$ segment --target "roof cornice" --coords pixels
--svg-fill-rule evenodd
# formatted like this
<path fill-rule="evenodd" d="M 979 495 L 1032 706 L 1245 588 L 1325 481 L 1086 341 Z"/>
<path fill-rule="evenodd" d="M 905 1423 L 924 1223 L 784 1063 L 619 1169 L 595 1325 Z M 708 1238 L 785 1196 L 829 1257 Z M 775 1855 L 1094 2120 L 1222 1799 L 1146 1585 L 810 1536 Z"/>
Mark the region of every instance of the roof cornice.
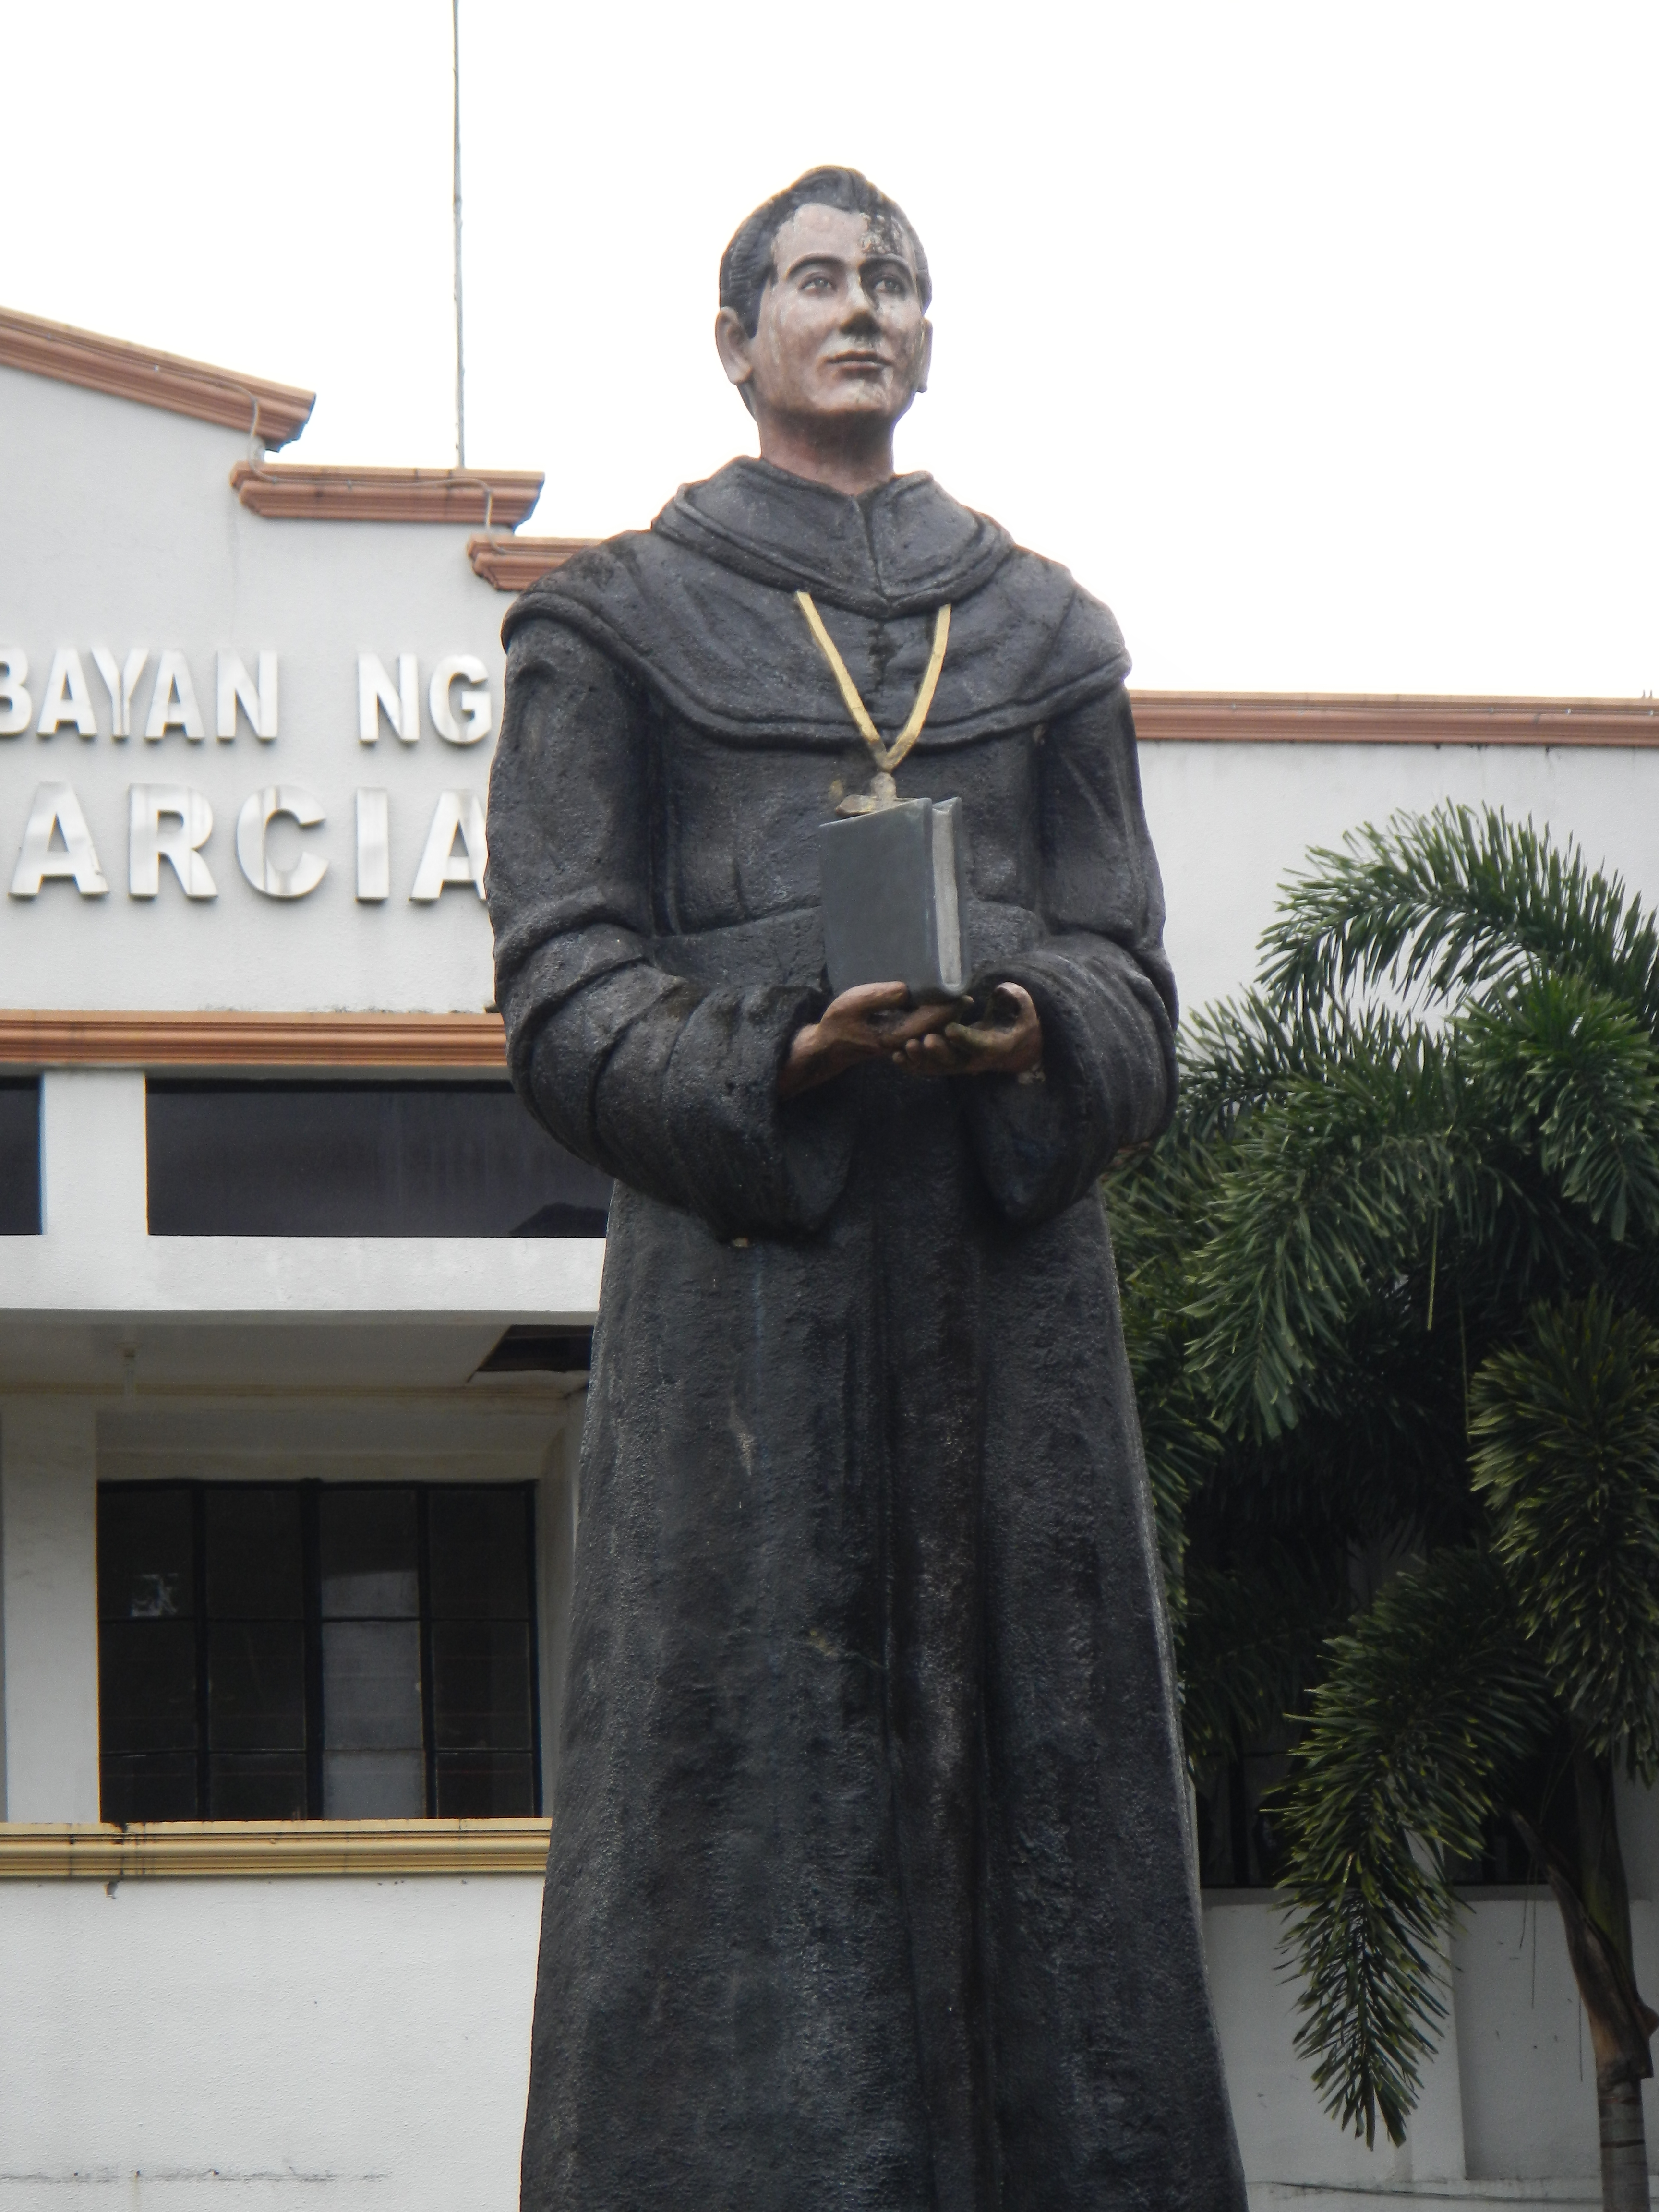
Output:
<path fill-rule="evenodd" d="M 164 353 L 0 307 L 0 364 L 249 433 L 270 448 L 283 446 L 298 435 L 312 412 L 315 393 Z"/>
<path fill-rule="evenodd" d="M 1659 701 L 1620 699 L 1144 691 L 1131 688 L 1136 734 L 1144 742 L 1279 743 L 1589 747 L 1659 747 Z"/>
<path fill-rule="evenodd" d="M 588 538 L 499 538 L 489 536 L 471 538 L 466 548 L 474 572 L 500 592 L 521 592 L 579 552 L 600 541 Z"/>
<path fill-rule="evenodd" d="M 264 517 L 281 519 L 469 524 L 511 530 L 532 511 L 544 483 L 541 472 L 338 467 L 290 464 L 274 466 L 240 461 L 231 471 L 230 482 L 242 504 Z"/>

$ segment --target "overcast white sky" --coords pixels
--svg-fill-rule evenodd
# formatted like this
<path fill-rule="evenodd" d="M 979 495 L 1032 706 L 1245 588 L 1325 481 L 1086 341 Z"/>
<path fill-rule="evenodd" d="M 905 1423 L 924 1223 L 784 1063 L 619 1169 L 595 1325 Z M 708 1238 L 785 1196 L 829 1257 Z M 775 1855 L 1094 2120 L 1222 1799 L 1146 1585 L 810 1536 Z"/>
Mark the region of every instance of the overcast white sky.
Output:
<path fill-rule="evenodd" d="M 537 532 L 592 535 L 644 523 L 674 488 L 752 445 L 710 343 L 718 253 L 750 206 L 817 161 L 860 165 L 907 207 L 927 243 L 936 282 L 934 385 L 902 431 L 901 457 L 1072 567 L 1119 612 L 1144 686 L 1631 694 L 1659 689 L 1659 436 L 1656 430 L 1659 6 L 1574 4 L 1111 5 L 1052 0 L 844 8 L 462 0 L 469 460 L 547 471 Z M 449 0 L 287 0 L 276 10 L 222 0 L 0 0 L 7 75 L 0 214 L 0 302 L 317 389 L 319 405 L 295 459 L 442 465 L 453 459 Z"/>

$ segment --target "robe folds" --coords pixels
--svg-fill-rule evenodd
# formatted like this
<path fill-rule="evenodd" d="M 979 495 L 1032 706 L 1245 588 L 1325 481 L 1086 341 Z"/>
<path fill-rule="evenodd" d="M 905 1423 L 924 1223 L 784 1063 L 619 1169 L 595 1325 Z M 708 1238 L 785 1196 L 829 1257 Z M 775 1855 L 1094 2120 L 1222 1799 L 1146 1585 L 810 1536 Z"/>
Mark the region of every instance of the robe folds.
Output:
<path fill-rule="evenodd" d="M 1243 2191 L 1204 1977 L 1162 1592 L 1098 1176 L 1117 1148 L 1153 1136 L 1172 1107 L 1174 1002 L 1116 623 L 1069 578 L 915 474 L 854 501 L 749 460 L 680 492 L 653 526 L 578 555 L 508 612 L 506 715 L 491 782 L 488 890 L 514 1082 L 558 1141 L 616 1178 L 582 1452 L 572 1620 L 534 2022 L 521 2203 L 543 2212 L 1243 2212 Z M 968 955 L 976 988 L 1010 979 L 1031 993 L 1044 1032 L 1042 1079 L 915 1079 L 882 1063 L 781 1103 L 777 1078 L 793 1033 L 826 1006 L 815 831 L 872 768 L 793 595 L 805 587 L 884 735 L 902 724 L 924 671 L 938 606 L 953 607 L 946 659 L 922 738 L 896 772 L 899 795 L 963 800 Z"/>

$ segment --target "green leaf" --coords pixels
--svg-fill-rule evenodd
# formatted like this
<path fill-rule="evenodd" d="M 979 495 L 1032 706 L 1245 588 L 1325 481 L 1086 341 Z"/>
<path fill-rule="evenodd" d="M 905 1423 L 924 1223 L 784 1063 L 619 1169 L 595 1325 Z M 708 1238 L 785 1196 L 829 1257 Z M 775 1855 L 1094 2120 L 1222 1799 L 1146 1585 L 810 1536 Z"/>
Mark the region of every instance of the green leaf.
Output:
<path fill-rule="evenodd" d="M 1350 986 L 1389 982 L 1400 990 L 1443 1000 L 1491 987 L 1539 967 L 1579 977 L 1626 1002 L 1650 1031 L 1659 1026 L 1659 933 L 1653 919 L 1616 878 L 1591 870 L 1577 845 L 1557 846 L 1528 823 L 1512 824 L 1501 811 L 1444 805 L 1422 816 L 1397 815 L 1381 830 L 1367 826 L 1350 835 L 1343 852 L 1316 851 L 1312 872 L 1288 885 L 1262 945 L 1265 979 L 1275 997 L 1317 1007 Z"/>
<path fill-rule="evenodd" d="M 1552 1681 L 1597 1754 L 1620 1755 L 1650 1783 L 1659 1774 L 1659 1332 L 1641 1315 L 1617 1310 L 1607 1297 L 1595 1291 L 1582 1301 L 1534 1313 L 1523 1342 L 1491 1354 L 1471 1382 L 1474 1484 L 1492 1508 L 1496 1549 Z"/>
<path fill-rule="evenodd" d="M 1313 2082 L 1332 2114 L 1373 2144 L 1378 2118 L 1393 2142 L 1401 2142 L 1442 2021 L 1440 1945 L 1457 1905 L 1449 1872 L 1455 1861 L 1475 1856 L 1500 1783 L 1547 1732 L 1553 1713 L 1547 1682 L 1528 1649 L 1502 1574 L 1493 1559 L 1474 1550 L 1449 1550 L 1388 1584 L 1352 1632 L 1332 1640 L 1330 1666 L 1297 1752 L 1286 1797 L 1287 1887 L 1297 1911 L 1287 1943 L 1304 1979 L 1297 2051 L 1315 2060 Z"/>
<path fill-rule="evenodd" d="M 1592 1222 L 1620 1243 L 1632 1221 L 1650 1234 L 1659 1224 L 1659 1058 L 1649 1033 L 1631 1009 L 1581 976 L 1541 973 L 1524 977 L 1462 1017 L 1468 1078 L 1487 1092 L 1487 1112 L 1506 1125 L 1510 1142 L 1531 1152 L 1568 1200 L 1585 1207 Z"/>
<path fill-rule="evenodd" d="M 1356 1318 L 1396 1290 L 1404 1273 L 1427 1260 L 1434 1224 L 1451 1188 L 1453 1160 L 1442 1047 L 1424 1035 L 1401 1036 L 1282 1084 L 1271 1111 L 1259 1111 L 1238 1128 L 1212 1205 L 1209 1239 L 1194 1264 L 1193 1369 L 1224 1426 L 1250 1424 L 1269 1438 L 1296 1425 L 1316 1387 L 1322 1363 L 1340 1355 Z"/>

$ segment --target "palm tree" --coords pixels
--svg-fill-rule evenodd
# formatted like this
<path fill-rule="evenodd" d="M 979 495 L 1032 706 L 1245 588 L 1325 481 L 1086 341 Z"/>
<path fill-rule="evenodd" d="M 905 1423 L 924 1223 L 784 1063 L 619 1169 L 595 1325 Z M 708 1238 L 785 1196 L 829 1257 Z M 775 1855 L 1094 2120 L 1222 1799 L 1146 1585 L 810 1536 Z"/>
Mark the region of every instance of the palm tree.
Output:
<path fill-rule="evenodd" d="M 1595 2045 L 1606 2206 L 1649 2206 L 1640 2094 L 1657 2018 L 1637 1993 L 1613 1793 L 1615 1766 L 1653 1782 L 1659 1752 L 1659 931 L 1620 884 L 1503 815 L 1447 809 L 1358 833 L 1290 889 L 1266 940 L 1260 988 L 1191 1026 L 1178 1122 L 1161 1144 L 1121 1164 L 1108 1188 L 1182 1662 L 1190 1758 L 1227 1814 L 1234 1880 L 1245 1848 L 1289 1890 L 1304 2018 L 1297 2043 L 1333 2114 L 1373 2142 L 1377 2122 L 1398 2142 L 1444 2018 L 1438 1964 L 1461 1873 L 1516 1832 L 1553 1887 Z M 1278 1728 L 1291 1772 L 1276 1818 L 1253 1839 L 1239 1816 L 1241 1750 Z"/>

